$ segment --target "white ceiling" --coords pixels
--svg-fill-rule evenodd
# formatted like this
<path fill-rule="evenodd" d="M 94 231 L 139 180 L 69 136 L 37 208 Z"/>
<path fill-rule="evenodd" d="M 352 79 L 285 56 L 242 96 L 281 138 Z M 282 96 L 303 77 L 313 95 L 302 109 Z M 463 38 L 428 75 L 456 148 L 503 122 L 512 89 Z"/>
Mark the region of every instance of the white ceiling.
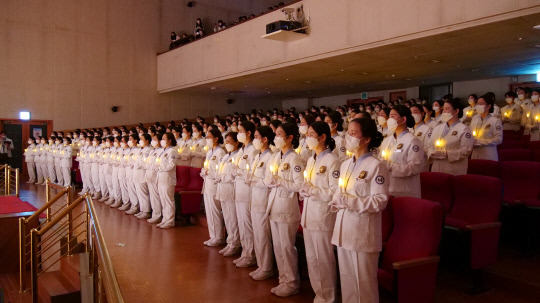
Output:
<path fill-rule="evenodd" d="M 533 26 L 540 24 L 540 13 L 527 16 L 432 36 L 315 61 L 184 89 L 173 93 L 178 94 L 206 94 L 221 95 L 226 98 L 249 98 L 272 97 L 281 99 L 298 98 L 309 98 L 356 93 L 366 91 L 393 89 L 450 82 L 534 73 L 540 70 L 540 29 L 533 29 Z"/>

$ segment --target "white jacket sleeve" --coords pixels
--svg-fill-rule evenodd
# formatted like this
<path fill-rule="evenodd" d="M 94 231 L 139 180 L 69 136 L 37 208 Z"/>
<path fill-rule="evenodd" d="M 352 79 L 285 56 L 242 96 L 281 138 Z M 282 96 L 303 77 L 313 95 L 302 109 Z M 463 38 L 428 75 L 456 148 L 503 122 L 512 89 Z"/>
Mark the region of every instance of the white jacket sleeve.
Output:
<path fill-rule="evenodd" d="M 374 177 L 370 181 L 370 194 L 366 197 L 359 197 L 347 194 L 345 194 L 347 199 L 346 198 L 347 209 L 354 212 L 361 213 L 372 213 L 379 212 L 385 209 L 388 201 L 389 173 L 384 163 L 379 162 L 374 172 Z"/>

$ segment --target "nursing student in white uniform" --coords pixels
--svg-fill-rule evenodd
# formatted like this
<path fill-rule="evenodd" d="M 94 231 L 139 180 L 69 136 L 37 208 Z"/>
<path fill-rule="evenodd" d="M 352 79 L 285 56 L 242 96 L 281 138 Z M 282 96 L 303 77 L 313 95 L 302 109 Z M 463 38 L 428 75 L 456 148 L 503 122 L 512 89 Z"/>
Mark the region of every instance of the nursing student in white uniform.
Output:
<path fill-rule="evenodd" d="M 145 178 L 147 165 L 146 162 L 153 150 L 150 144 L 151 144 L 152 137 L 146 133 L 141 133 L 139 136 L 139 143 L 140 149 L 134 160 L 133 171 L 133 179 L 136 188 L 138 201 L 139 201 L 139 212 L 134 214 L 134 216 L 140 219 L 149 219 L 151 216 L 151 208 L 149 188 Z"/>
<path fill-rule="evenodd" d="M 42 169 L 42 157 L 44 144 L 42 144 L 42 138 L 37 136 L 36 140 L 35 153 L 34 159 L 36 170 L 37 178 L 37 182 L 36 180 L 35 184 L 39 185 L 43 184 L 44 180 L 44 175 Z"/>
<path fill-rule="evenodd" d="M 274 252 L 279 273 L 279 285 L 270 291 L 280 297 L 286 297 L 298 293 L 300 285 L 300 280 L 298 272 L 298 254 L 294 245 L 301 217 L 298 202 L 298 195 L 303 181 L 304 162 L 294 149 L 298 147 L 299 139 L 298 126 L 293 123 L 282 123 L 276 130 L 274 141 L 276 148 L 281 149 L 271 159 L 268 167 L 270 171 L 267 175 L 264 182 L 271 190 L 269 197 L 267 211 L 270 221 Z"/>
<path fill-rule="evenodd" d="M 60 152 L 60 169 L 62 173 L 63 177 L 63 187 L 67 187 L 72 185 L 71 178 L 72 158 L 72 154 L 71 139 L 68 137 L 63 138 L 62 148 Z"/>
<path fill-rule="evenodd" d="M 190 147 L 191 147 L 193 143 L 192 132 L 192 125 L 186 125 L 181 128 L 181 138 L 177 142 L 178 157 L 177 158 L 177 166 L 183 166 L 190 167 L 192 158 L 191 153 Z"/>
<path fill-rule="evenodd" d="M 514 92 L 510 91 L 505 94 L 505 101 L 508 104 L 501 109 L 501 117 L 503 126 L 503 130 L 510 130 L 519 131 L 521 127 L 521 123 L 523 114 L 523 110 L 521 106 L 515 103 L 517 96 Z"/>
<path fill-rule="evenodd" d="M 383 139 L 382 134 L 378 132 L 374 120 L 363 118 L 351 121 L 346 138 L 346 148 L 355 155 L 342 164 L 340 170 L 340 188 L 329 204 L 337 213 L 333 234 L 332 242 L 337 248 L 342 299 L 343 303 L 354 302 L 379 302 L 377 275 L 379 253 L 382 249 L 381 222 L 381 213 L 387 206 L 388 197 L 389 173 L 385 164 L 373 157 L 373 150 L 379 147 Z"/>
<path fill-rule="evenodd" d="M 124 211 L 129 207 L 129 193 L 127 185 L 126 176 L 126 164 L 125 164 L 127 157 L 129 154 L 129 147 L 127 146 L 128 136 L 120 136 L 120 148 L 117 148 L 117 163 L 116 161 L 117 169 L 117 175 L 120 193 L 120 199 L 116 203 L 111 205 L 112 208 L 117 208 Z"/>
<path fill-rule="evenodd" d="M 339 136 L 338 132 L 343 132 L 343 125 L 342 127 L 343 121 L 341 115 L 337 112 L 331 112 L 324 118 L 324 122 L 328 124 L 330 128 L 332 137 L 336 143 L 336 147 L 332 152 L 337 155 L 340 161 L 344 161 L 348 159 L 345 146 L 343 137 Z"/>
<path fill-rule="evenodd" d="M 470 94 L 468 97 L 468 102 L 469 106 L 465 107 L 463 111 L 463 115 L 460 121 L 469 127 L 473 117 L 479 114 L 475 111 L 478 98 L 479 97 L 475 94 Z"/>
<path fill-rule="evenodd" d="M 501 144 L 503 140 L 503 131 L 501 119 L 491 116 L 494 109 L 495 98 L 490 94 L 485 94 L 479 98 L 476 107 L 476 111 L 478 114 L 474 116 L 470 126 L 474 139 L 473 149 L 471 159 L 480 159 L 498 161 L 497 145 Z"/>
<path fill-rule="evenodd" d="M 270 190 L 264 183 L 265 176 L 269 171 L 269 162 L 273 154 L 269 147 L 273 142 L 275 135 L 269 126 L 261 126 L 255 132 L 253 143 L 258 152 L 250 165 L 250 169 L 245 176 L 246 184 L 251 187 L 251 218 L 254 237 L 254 249 L 258 268 L 248 274 L 255 280 L 264 280 L 274 275 L 273 266 L 273 262 L 272 239 L 269 220 L 268 216 L 266 212 L 268 204 L 268 198 Z"/>
<path fill-rule="evenodd" d="M 121 138 L 118 136 L 114 136 L 116 137 L 112 137 L 112 146 L 110 150 L 109 160 L 108 162 L 110 167 L 111 175 L 110 181 L 111 185 L 109 195 L 109 199 L 104 203 L 108 206 L 118 203 L 120 199 L 121 195 L 121 191 L 118 176 L 118 171 L 119 167 L 118 164 L 120 160 L 120 151 L 121 153 L 120 142 Z"/>
<path fill-rule="evenodd" d="M 532 104 L 526 106 L 524 110 L 523 116 L 525 131 L 530 134 L 530 141 L 540 141 L 540 134 L 539 130 L 540 124 L 540 91 L 536 90 L 531 95 Z"/>
<path fill-rule="evenodd" d="M 191 163 L 190 167 L 198 168 L 202 168 L 203 166 L 206 155 L 208 149 L 206 146 L 206 141 L 203 135 L 203 126 L 199 124 L 194 124 L 192 128 L 193 132 L 192 133 L 193 142 L 191 146 L 190 156 L 192 156 Z"/>
<path fill-rule="evenodd" d="M 128 187 L 130 199 L 130 206 L 128 210 L 126 210 L 126 214 L 133 215 L 139 213 L 139 202 L 137 190 L 137 184 L 140 183 L 143 178 L 142 177 L 141 171 L 137 172 L 138 181 L 134 181 L 136 176 L 135 167 L 136 163 L 141 151 L 142 150 L 138 147 L 139 139 L 139 134 L 136 132 L 129 135 L 128 145 L 131 149 L 130 154 L 128 158 L 128 166 L 126 172 L 127 179 L 128 183 Z M 176 140 L 174 142 L 176 145 Z"/>
<path fill-rule="evenodd" d="M 308 269 L 311 285 L 316 295 L 314 302 L 335 302 L 337 277 L 336 263 L 333 246 L 331 242 L 336 214 L 332 212 L 328 204 L 336 191 L 339 191 L 339 172 L 341 163 L 336 155 L 332 151 L 335 147 L 335 142 L 331 137 L 330 130 L 327 124 L 323 122 L 315 122 L 309 127 L 307 142 L 309 149 L 314 151 L 314 155 L 308 160 L 304 174 L 305 181 L 299 194 L 304 197 L 303 211 L 301 217 Z"/>
<path fill-rule="evenodd" d="M 105 137 L 104 135 L 102 142 L 102 152 L 100 158 L 100 172 L 99 170 L 100 177 L 100 181 L 102 197 L 97 201 L 102 202 L 108 201 L 110 197 L 112 188 L 111 178 L 112 168 L 110 164 L 111 148 L 112 147 L 111 140 L 112 137 L 109 136 Z"/>
<path fill-rule="evenodd" d="M 79 151 L 79 155 L 78 157 L 79 161 L 79 165 L 83 186 L 82 190 L 78 195 L 83 195 L 86 193 L 92 193 L 91 172 L 91 167 L 90 156 L 91 152 L 90 148 L 91 148 L 92 137 L 88 137 L 81 134 L 82 138 L 81 139 L 81 143 L 82 145 Z"/>
<path fill-rule="evenodd" d="M 239 156 L 235 176 L 235 202 L 237 219 L 242 250 L 241 256 L 232 262 L 238 267 L 249 267 L 256 264 L 254 248 L 254 237 L 251 216 L 251 203 L 252 199 L 251 192 L 251 187 L 246 182 L 246 172 L 249 172 L 250 167 L 258 151 L 252 143 L 256 128 L 253 122 L 245 121 L 239 124 L 239 131 L 237 135 L 237 140 L 243 145 L 239 152 Z"/>
<path fill-rule="evenodd" d="M 61 137 L 56 137 L 54 144 L 53 157 L 54 155 L 54 169 L 56 177 L 57 182 L 60 186 L 64 184 L 62 171 L 61 168 L 61 157 L 60 153 L 63 148 L 63 138 Z"/>
<path fill-rule="evenodd" d="M 312 114 L 309 114 L 301 116 L 300 121 L 299 129 L 300 137 L 299 146 L 296 150 L 297 154 L 298 152 L 302 158 L 305 162 L 312 156 L 312 151 L 307 147 L 306 143 L 307 133 L 309 126 L 315 122 L 315 118 Z"/>
<path fill-rule="evenodd" d="M 377 123 L 377 128 L 380 133 L 382 133 L 383 137 L 387 137 L 389 134 L 387 123 L 387 121 L 389 118 L 391 108 L 387 107 L 382 109 L 378 112 Z"/>
<path fill-rule="evenodd" d="M 205 159 L 204 166 L 201 170 L 201 176 L 204 180 L 202 192 L 203 194 L 204 205 L 207 218 L 210 239 L 204 242 L 204 245 L 209 246 L 218 246 L 224 244 L 224 231 L 223 227 L 224 221 L 222 213 L 222 209 L 220 201 L 216 199 L 217 187 L 217 175 L 220 162 L 225 153 L 221 146 L 223 143 L 223 138 L 219 130 L 213 127 L 206 135 L 206 145 L 209 149 Z"/>
<path fill-rule="evenodd" d="M 164 149 L 160 145 L 160 140 L 162 135 L 156 133 L 152 138 L 152 140 L 150 144 L 153 149 L 150 153 L 150 156 L 146 160 L 146 168 L 145 177 L 149 191 L 150 202 L 152 210 L 151 218 L 147 219 L 147 222 L 151 224 L 156 224 L 161 223 L 162 219 L 162 208 L 159 195 L 157 175 L 157 160 Z"/>
<path fill-rule="evenodd" d="M 441 120 L 441 116 L 443 111 L 444 102 L 440 100 L 437 100 L 433 102 L 432 107 L 432 111 L 433 109 L 434 116 L 430 122 L 429 121 L 428 126 L 432 129 L 439 125 L 444 124 L 444 121 Z"/>
<path fill-rule="evenodd" d="M 33 137 L 28 138 L 28 145 L 24 152 L 25 162 L 26 162 L 29 179 L 26 183 L 35 183 L 36 181 L 36 170 L 35 159 L 37 155 L 37 152 L 35 142 Z"/>
<path fill-rule="evenodd" d="M 100 136 L 94 136 L 92 143 L 93 150 L 91 154 L 91 179 L 93 186 L 92 198 L 96 200 L 101 199 L 101 193 L 100 174 L 99 169 L 100 171 L 100 167 L 101 157 L 100 159 L 102 149 L 101 145 L 102 141 Z"/>
<path fill-rule="evenodd" d="M 449 99 L 444 104 L 444 111 L 441 118 L 444 123 L 435 127 L 428 136 L 429 139 L 427 153 L 429 159 L 433 161 L 431 172 L 442 172 L 454 175 L 462 175 L 467 173 L 468 158 L 472 151 L 474 139 L 471 131 L 469 127 L 459 121 L 462 115 L 461 106 L 459 99 Z"/>
<path fill-rule="evenodd" d="M 156 225 L 158 227 L 163 229 L 170 228 L 175 226 L 175 209 L 174 190 L 176 183 L 176 163 L 177 151 L 175 147 L 176 145 L 176 141 L 173 134 L 168 132 L 163 135 L 160 144 L 163 149 L 162 153 L 158 157 L 156 163 L 157 175 L 159 198 L 161 203 L 162 213 L 162 222 Z"/>
<path fill-rule="evenodd" d="M 425 114 L 423 106 L 419 104 L 415 104 L 410 107 L 411 113 L 414 119 L 415 123 L 414 127 L 412 129 L 408 129 L 422 142 L 422 148 L 424 151 L 424 165 L 422 171 L 429 171 L 430 162 L 427 159 L 426 149 L 427 151 L 426 145 L 428 141 L 428 135 L 431 130 L 424 121 L 425 119 Z"/>
<path fill-rule="evenodd" d="M 41 150 L 41 170 L 43 174 L 43 178 L 44 178 L 42 185 L 46 185 L 46 179 L 50 179 L 48 169 L 47 163 L 48 161 L 48 155 L 50 144 L 49 146 L 48 141 L 46 137 L 42 137 L 41 140 L 42 147 Z M 84 182 L 83 185 L 84 187 Z"/>
<path fill-rule="evenodd" d="M 52 136 L 51 136 L 49 140 L 49 143 L 47 155 L 47 169 L 49 178 L 52 183 L 56 183 L 56 179 L 55 162 L 56 139 L 56 137 Z"/>
<path fill-rule="evenodd" d="M 227 233 L 226 246 L 218 252 L 226 257 L 237 255 L 240 251 L 241 245 L 239 235 L 238 225 L 235 202 L 235 175 L 240 153 L 239 154 L 239 149 L 242 145 L 237 139 L 237 132 L 230 131 L 225 138 L 225 142 L 226 154 L 222 157 L 218 167 L 216 178 L 218 182 L 217 186 L 216 199 L 220 200 Z"/>
<path fill-rule="evenodd" d="M 420 180 L 420 173 L 424 167 L 424 151 L 423 144 L 417 136 L 408 131 L 408 127 L 413 127 L 415 123 L 411 113 L 410 109 L 403 105 L 397 105 L 391 110 L 388 125 L 389 130 L 392 134 L 384 139 L 380 148 L 378 158 L 386 163 L 390 175 L 389 186 L 390 194 L 394 196 L 421 197 Z"/>

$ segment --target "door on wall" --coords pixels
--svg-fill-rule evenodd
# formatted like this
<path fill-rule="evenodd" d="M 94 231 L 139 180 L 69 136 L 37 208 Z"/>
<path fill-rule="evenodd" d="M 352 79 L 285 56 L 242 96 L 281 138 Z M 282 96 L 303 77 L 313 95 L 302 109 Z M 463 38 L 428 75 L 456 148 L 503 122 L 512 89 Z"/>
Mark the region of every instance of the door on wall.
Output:
<path fill-rule="evenodd" d="M 425 86 L 420 86 L 419 89 L 419 94 L 420 96 L 428 98 L 428 101 L 433 102 L 433 101 L 442 99 L 442 97 L 448 94 L 452 94 L 453 92 L 453 85 L 452 83 L 449 83 L 445 84 L 440 84 Z"/>
<path fill-rule="evenodd" d="M 404 102 L 405 100 L 406 102 L 407 98 L 406 91 L 396 91 L 394 92 L 390 92 L 389 95 L 389 101 L 396 101 L 398 97 L 402 97 Z"/>
<path fill-rule="evenodd" d="M 2 127 L 5 133 L 7 138 L 11 139 L 13 144 L 14 149 L 11 152 L 12 156 L 7 163 L 14 168 L 18 168 L 22 170 L 23 166 L 23 153 L 24 151 L 22 142 L 23 138 L 23 126 L 21 123 L 17 123 L 17 121 L 5 121 L 2 123 Z"/>

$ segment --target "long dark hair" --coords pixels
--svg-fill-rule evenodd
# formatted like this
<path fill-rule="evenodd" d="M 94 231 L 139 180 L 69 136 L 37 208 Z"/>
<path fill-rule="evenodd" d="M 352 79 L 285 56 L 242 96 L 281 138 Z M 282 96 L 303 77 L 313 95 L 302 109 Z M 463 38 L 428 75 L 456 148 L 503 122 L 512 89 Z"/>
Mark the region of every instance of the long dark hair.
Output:
<path fill-rule="evenodd" d="M 397 105 L 393 107 L 392 110 L 395 110 L 401 117 L 405 117 L 406 119 L 406 126 L 410 128 L 414 127 L 415 123 L 414 117 L 413 117 L 411 112 L 409 108 L 404 105 Z"/>
<path fill-rule="evenodd" d="M 462 118 L 463 114 L 463 107 L 459 98 L 453 98 L 445 101 L 445 103 L 447 103 L 451 105 L 454 110 L 458 109 L 458 118 Z"/>
<path fill-rule="evenodd" d="M 310 126 L 319 136 L 324 135 L 326 135 L 326 139 L 325 144 L 326 147 L 333 151 L 335 149 L 336 145 L 335 140 L 332 138 L 329 125 L 327 123 L 320 121 L 316 121 Z"/>
<path fill-rule="evenodd" d="M 343 131 L 343 121 L 342 117 L 340 113 L 336 111 L 334 111 L 328 114 L 328 116 L 332 122 L 337 124 L 337 126 L 336 130 L 339 132 Z"/>
<path fill-rule="evenodd" d="M 275 134 L 269 126 L 260 126 L 257 130 L 261 136 L 267 138 L 268 142 L 269 145 L 273 145 L 275 136 Z"/>
<path fill-rule="evenodd" d="M 299 130 L 297 124 L 288 122 L 282 124 L 277 128 L 282 128 L 287 136 L 293 136 L 292 142 L 292 146 L 295 150 L 299 145 Z"/>
<path fill-rule="evenodd" d="M 371 151 L 376 148 L 380 146 L 384 138 L 382 134 L 378 131 L 374 120 L 367 118 L 358 118 L 351 121 L 350 124 L 355 123 L 359 123 L 363 138 L 369 137 L 370 141 L 368 145 L 368 150 Z"/>

